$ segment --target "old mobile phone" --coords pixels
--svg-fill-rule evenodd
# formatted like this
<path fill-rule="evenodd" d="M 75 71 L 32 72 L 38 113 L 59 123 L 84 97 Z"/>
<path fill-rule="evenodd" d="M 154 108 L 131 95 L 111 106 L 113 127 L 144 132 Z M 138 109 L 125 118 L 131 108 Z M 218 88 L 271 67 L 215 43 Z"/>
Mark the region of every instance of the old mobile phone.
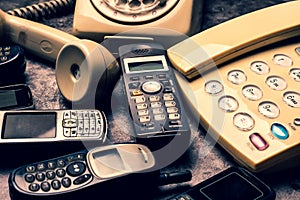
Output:
<path fill-rule="evenodd" d="M 157 43 L 140 43 L 138 44 L 134 44 L 124 45 L 119 48 L 120 64 L 122 68 L 124 83 L 131 115 L 134 123 L 134 128 L 137 140 L 140 140 L 154 138 L 166 138 L 177 135 L 189 138 L 190 131 L 183 107 L 177 82 L 163 46 Z"/>
<path fill-rule="evenodd" d="M 17 85 L 12 85 L 0 87 L 0 110 L 15 110 L 30 109 L 34 108 L 34 105 L 31 91 L 29 87 L 25 84 L 15 84 Z"/>
<path fill-rule="evenodd" d="M 170 199 L 171 200 L 220 200 L 228 199 L 233 200 L 271 200 L 275 199 L 276 195 L 273 189 L 261 180 L 256 176 L 247 170 L 243 168 L 237 167 L 230 167 L 224 171 L 194 186 L 189 190 Z"/>
<path fill-rule="evenodd" d="M 101 111 L 95 110 L 24 110 L 20 111 L 1 111 L 0 113 L 1 133 L 0 144 L 9 144 L 16 143 L 20 144 L 29 143 L 36 143 L 60 141 L 79 141 L 96 140 L 103 142 L 106 140 L 107 128 L 107 123 L 105 115 Z"/>
<path fill-rule="evenodd" d="M 140 174 L 154 167 L 155 163 L 154 157 L 150 151 L 146 146 L 138 144 L 115 144 L 95 148 L 90 150 L 85 150 L 48 160 L 22 166 L 10 173 L 9 182 L 10 195 L 12 199 L 71 199 L 88 196 L 91 197 L 92 192 L 103 197 L 111 190 L 111 198 L 113 195 L 122 196 L 122 188 L 115 187 L 118 183 L 122 181 L 122 177 L 133 173 Z M 138 185 L 138 180 L 136 183 L 132 182 L 124 183 L 133 189 L 133 185 Z M 110 185 L 113 180 L 119 180 L 114 182 L 115 185 Z M 134 191 L 127 189 L 132 193 Z"/>

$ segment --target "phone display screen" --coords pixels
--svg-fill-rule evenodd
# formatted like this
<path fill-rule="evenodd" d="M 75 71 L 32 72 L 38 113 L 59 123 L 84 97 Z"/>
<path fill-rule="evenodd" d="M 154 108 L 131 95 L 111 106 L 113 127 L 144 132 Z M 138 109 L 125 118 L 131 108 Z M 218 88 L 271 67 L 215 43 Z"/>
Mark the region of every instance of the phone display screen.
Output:
<path fill-rule="evenodd" d="M 140 71 L 157 70 L 164 69 L 163 63 L 160 61 L 149 61 L 147 62 L 138 62 L 128 63 L 128 67 L 130 72 L 136 71 Z"/>
<path fill-rule="evenodd" d="M 0 91 L 0 109 L 10 107 L 14 107 L 18 105 L 18 104 L 15 91 L 1 90 Z"/>
<path fill-rule="evenodd" d="M 6 113 L 4 117 L 2 133 L 2 138 L 7 139 L 11 139 L 34 138 L 54 138 L 56 135 L 56 112 L 37 112 L 39 113 L 32 112 L 28 112 L 24 113 L 20 112 L 21 113 Z"/>
<path fill-rule="evenodd" d="M 264 194 L 261 190 L 246 179 L 237 173 L 236 172 L 232 172 L 226 176 L 216 180 L 208 185 L 200 189 L 200 192 L 209 199 L 217 200 L 226 199 L 236 200 L 240 199 L 247 200 L 251 200 L 256 199 L 263 196 Z"/>

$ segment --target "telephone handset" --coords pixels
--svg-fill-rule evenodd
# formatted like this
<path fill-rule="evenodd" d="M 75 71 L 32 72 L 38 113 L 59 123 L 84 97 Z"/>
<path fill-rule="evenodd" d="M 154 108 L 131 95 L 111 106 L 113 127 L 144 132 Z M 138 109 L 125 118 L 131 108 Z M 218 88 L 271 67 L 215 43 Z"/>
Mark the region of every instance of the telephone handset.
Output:
<path fill-rule="evenodd" d="M 56 64 L 56 77 L 58 86 L 63 96 L 69 101 L 73 102 L 79 108 L 87 108 L 93 103 L 101 105 L 102 100 L 107 99 L 108 94 L 111 90 L 112 84 L 118 76 L 117 75 L 119 70 L 114 57 L 105 47 L 91 40 L 82 40 L 72 35 L 54 28 L 35 22 L 7 14 L 0 9 L 0 38 L 4 38 L 13 42 L 23 47 L 27 50 L 40 57 Z M 95 98 L 91 98 L 91 94 L 95 94 Z M 81 73 L 81 77 L 77 75 Z M 101 96 L 105 94 L 105 98 Z"/>
<path fill-rule="evenodd" d="M 293 1 L 260 10 L 229 21 L 202 32 L 169 48 L 168 53 L 171 62 L 186 78 L 177 74 L 179 84 L 201 123 L 217 142 L 240 163 L 252 171 L 261 172 L 276 170 L 290 167 L 300 164 L 295 157 L 299 155 L 300 139 L 299 135 L 300 127 L 300 95 L 299 91 L 300 75 L 300 67 L 296 64 L 300 62 L 300 28 L 299 17 L 300 1 Z"/>
<path fill-rule="evenodd" d="M 201 14 L 202 6 L 204 1 L 200 0 L 153 0 L 149 1 L 135 0 L 77 0 L 75 8 L 73 28 L 73 34 L 77 36 L 92 39 L 98 41 L 102 41 L 105 36 L 113 35 L 126 32 L 135 29 L 142 29 L 141 35 L 145 35 L 144 28 L 160 28 L 172 30 L 183 34 L 190 35 L 194 34 L 200 30 Z M 161 33 L 150 32 L 149 36 L 163 36 L 170 37 L 170 32 Z"/>

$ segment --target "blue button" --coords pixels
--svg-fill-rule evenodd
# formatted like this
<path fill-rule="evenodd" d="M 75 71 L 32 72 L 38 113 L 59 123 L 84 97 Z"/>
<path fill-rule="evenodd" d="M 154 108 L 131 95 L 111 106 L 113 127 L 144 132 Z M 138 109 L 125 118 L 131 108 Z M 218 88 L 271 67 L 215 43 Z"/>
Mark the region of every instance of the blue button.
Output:
<path fill-rule="evenodd" d="M 278 123 L 274 123 L 273 125 L 272 123 L 271 130 L 274 136 L 280 139 L 284 140 L 288 138 L 289 136 L 288 130 L 282 125 Z"/>

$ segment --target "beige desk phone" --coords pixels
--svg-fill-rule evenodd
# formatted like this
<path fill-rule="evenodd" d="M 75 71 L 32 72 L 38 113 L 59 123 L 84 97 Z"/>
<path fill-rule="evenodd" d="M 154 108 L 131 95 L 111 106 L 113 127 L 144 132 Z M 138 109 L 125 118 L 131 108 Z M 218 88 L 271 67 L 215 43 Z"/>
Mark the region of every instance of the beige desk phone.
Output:
<path fill-rule="evenodd" d="M 300 33 L 300 1 L 294 1 L 267 8 L 239 17 L 211 28 L 177 44 L 168 50 L 168 54 L 172 63 L 187 79 L 177 73 L 182 90 L 189 101 L 196 117 L 199 117 L 200 122 L 225 150 L 229 152 L 239 163 L 256 172 L 270 171 L 289 167 L 299 163 L 300 149 L 300 41 L 299 37 Z"/>

